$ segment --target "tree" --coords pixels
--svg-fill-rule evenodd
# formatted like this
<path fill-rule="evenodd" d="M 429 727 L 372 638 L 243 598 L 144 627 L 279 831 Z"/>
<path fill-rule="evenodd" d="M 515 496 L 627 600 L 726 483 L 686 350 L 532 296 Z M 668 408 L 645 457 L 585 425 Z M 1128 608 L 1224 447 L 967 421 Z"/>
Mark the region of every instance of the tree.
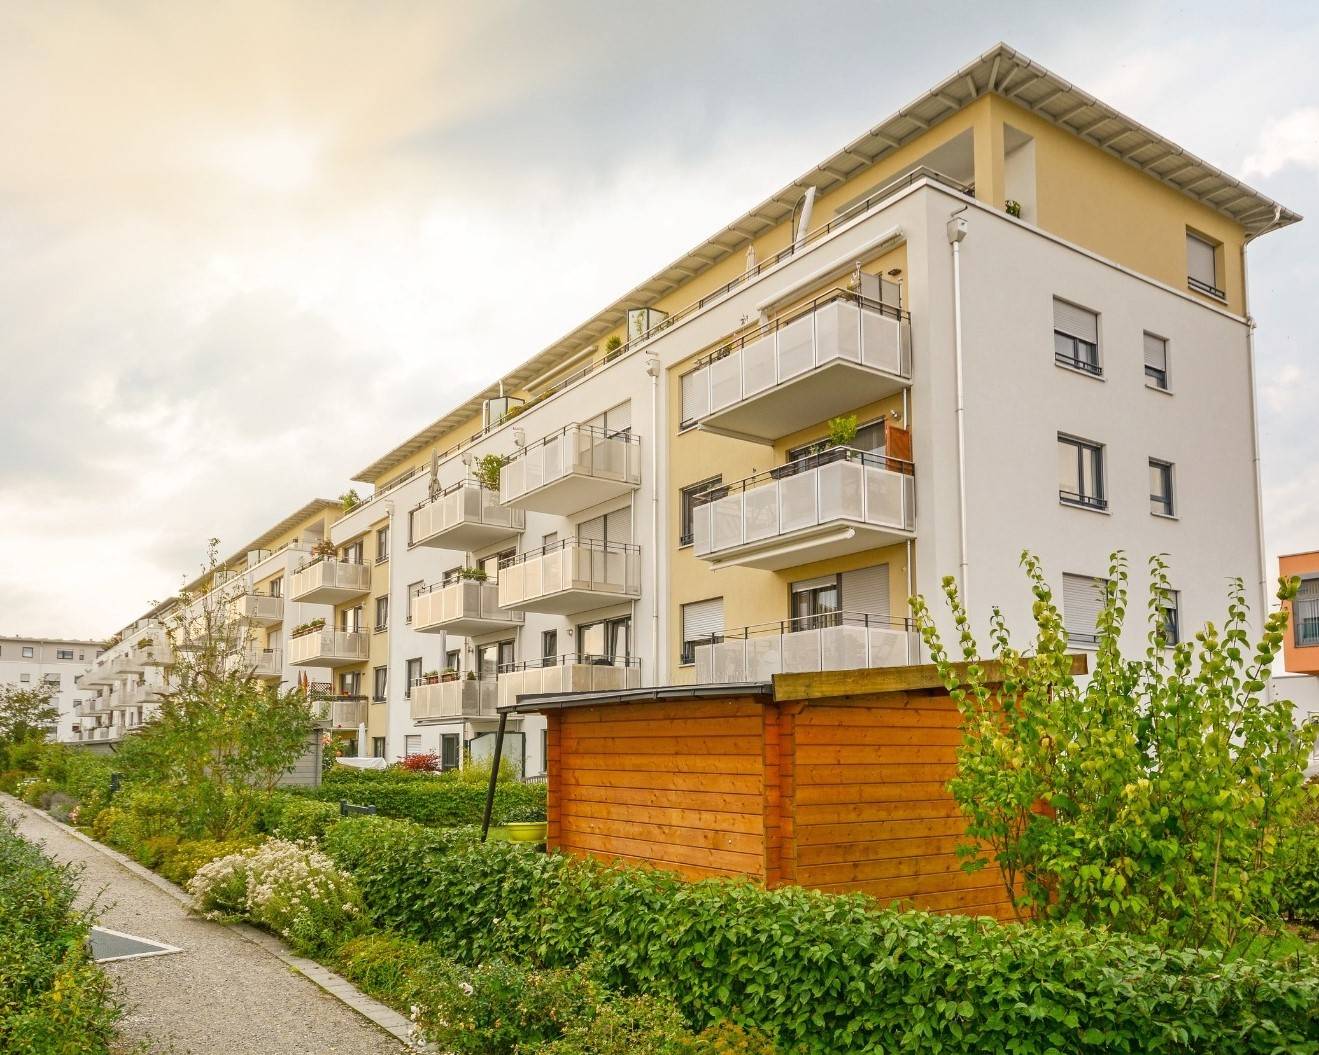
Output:
<path fill-rule="evenodd" d="M 196 590 L 183 589 L 165 620 L 165 633 L 173 659 L 159 708 L 137 735 L 126 739 L 121 750 L 122 765 L 130 780 L 168 789 L 187 801 L 198 826 L 217 839 L 250 828 L 270 791 L 308 747 L 315 726 L 307 696 L 300 688 L 285 689 L 256 678 L 252 630 L 236 609 L 247 588 L 242 578 L 227 579 L 216 559 L 217 541 L 210 541 L 208 564 Z"/>
<path fill-rule="evenodd" d="M 995 607 L 990 622 L 993 658 L 1001 663 L 1002 690 L 987 685 L 978 645 L 952 579 L 942 584 L 955 624 L 965 675 L 951 662 L 922 597 L 911 599 L 916 624 L 963 718 L 964 738 L 950 789 L 967 818 L 973 844 L 962 848 L 968 870 L 995 860 L 1022 915 L 1078 921 L 1195 944 L 1235 942 L 1247 926 L 1277 918 L 1278 844 L 1302 805 L 1304 760 L 1314 741 L 1313 731 L 1295 729 L 1290 701 L 1265 699 L 1265 683 L 1287 627 L 1283 609 L 1269 613 L 1257 643 L 1250 642 L 1243 584 L 1232 580 L 1222 630 L 1210 622 L 1191 640 L 1169 645 L 1164 602 L 1171 589 L 1162 557 L 1151 558 L 1145 655 L 1140 659 L 1124 659 L 1119 644 L 1128 608 L 1128 570 L 1123 554 L 1114 553 L 1104 591 L 1091 674 L 1083 686 L 1072 675 L 1067 634 L 1036 557 L 1021 555 L 1034 598 L 1035 637 L 1026 651 L 1014 647 L 1001 612 Z M 1295 595 L 1295 581 L 1281 583 L 1279 600 Z"/>
<path fill-rule="evenodd" d="M 54 691 L 52 686 L 40 683 L 33 687 L 11 684 L 0 685 L 0 755 L 7 758 L 9 749 L 22 743 L 44 740 L 56 729 L 59 716 L 58 706 L 53 702 Z"/>

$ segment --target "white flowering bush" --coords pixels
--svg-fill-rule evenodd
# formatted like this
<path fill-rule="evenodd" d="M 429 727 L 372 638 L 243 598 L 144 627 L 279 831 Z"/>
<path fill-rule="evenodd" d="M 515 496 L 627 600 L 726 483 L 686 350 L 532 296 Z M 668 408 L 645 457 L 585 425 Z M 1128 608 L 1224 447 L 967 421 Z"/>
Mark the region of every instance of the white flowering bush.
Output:
<path fill-rule="evenodd" d="M 214 860 L 201 868 L 187 885 L 199 910 L 211 916 L 241 916 L 282 936 L 301 952 L 313 954 L 330 950 L 364 930 L 359 893 L 351 877 L 339 870 L 327 856 L 308 846 L 274 838 L 252 848 Z"/>

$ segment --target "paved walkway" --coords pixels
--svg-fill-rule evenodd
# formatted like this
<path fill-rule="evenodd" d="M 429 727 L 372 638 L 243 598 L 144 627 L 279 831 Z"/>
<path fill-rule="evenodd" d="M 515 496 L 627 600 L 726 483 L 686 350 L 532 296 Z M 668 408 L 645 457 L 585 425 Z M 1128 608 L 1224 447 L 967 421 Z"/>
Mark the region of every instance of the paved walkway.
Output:
<path fill-rule="evenodd" d="M 272 953 L 280 944 L 261 935 L 262 945 L 230 928 L 190 915 L 176 897 L 63 829 L 47 817 L 0 799 L 0 808 L 13 819 L 24 838 L 43 843 L 49 856 L 83 866 L 82 902 L 97 900 L 101 908 L 99 923 L 108 928 L 177 946 L 182 953 L 106 964 L 105 969 L 118 980 L 129 1009 L 120 1031 L 129 1046 L 145 1041 L 150 1051 L 178 1055 L 396 1055 L 407 1050 L 398 1041 L 332 996 Z M 328 972 L 321 972 L 331 987 L 335 984 Z"/>

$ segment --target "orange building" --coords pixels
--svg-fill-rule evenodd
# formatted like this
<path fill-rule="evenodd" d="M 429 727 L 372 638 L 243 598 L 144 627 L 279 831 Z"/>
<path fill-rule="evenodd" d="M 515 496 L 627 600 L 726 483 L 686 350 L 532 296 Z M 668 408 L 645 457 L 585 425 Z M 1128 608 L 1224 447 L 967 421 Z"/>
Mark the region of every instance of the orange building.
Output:
<path fill-rule="evenodd" d="M 1280 576 L 1301 576 L 1301 589 L 1294 601 L 1287 603 L 1291 617 L 1288 632 L 1284 641 L 1284 664 L 1287 671 L 1294 674 L 1319 674 L 1319 550 L 1285 555 L 1280 558 Z"/>

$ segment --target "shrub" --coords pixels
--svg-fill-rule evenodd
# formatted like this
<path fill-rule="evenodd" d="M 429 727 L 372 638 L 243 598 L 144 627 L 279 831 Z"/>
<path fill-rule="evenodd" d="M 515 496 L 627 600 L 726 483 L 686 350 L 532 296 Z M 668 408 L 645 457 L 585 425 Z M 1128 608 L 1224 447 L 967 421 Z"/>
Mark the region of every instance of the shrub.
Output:
<path fill-rule="evenodd" d="M 54 793 L 58 790 L 54 784 L 41 778 L 27 780 L 21 784 L 21 798 L 26 804 L 44 808 L 48 806 Z"/>
<path fill-rule="evenodd" d="M 467 769 L 438 776 L 401 770 L 361 771 L 346 777 L 333 770 L 321 787 L 306 792 L 307 796 L 327 801 L 345 800 L 360 805 L 374 805 L 382 815 L 442 826 L 480 825 L 483 817 L 489 771 L 486 767 L 484 777 L 478 780 L 466 775 Z M 492 822 L 501 825 L 513 813 L 546 806 L 546 785 L 542 783 L 523 783 L 513 780 L 502 780 L 497 784 Z"/>
<path fill-rule="evenodd" d="M 8 822 L 0 823 L 0 1051 L 41 1055 L 103 1055 L 109 1051 L 119 1010 L 109 980 L 89 959 L 85 948 L 91 920 L 75 909 L 76 875 L 66 867 L 56 865 L 36 848 L 20 839 Z"/>
<path fill-rule="evenodd" d="M 62 792 L 55 792 L 50 796 L 47 808 L 53 818 L 63 823 L 68 823 L 71 809 L 78 804 L 76 799 Z"/>
<path fill-rule="evenodd" d="M 213 913 L 241 915 L 287 939 L 299 951 L 308 955 L 324 954 L 362 930 L 360 899 L 352 878 L 334 866 L 330 858 L 315 850 L 282 840 L 270 840 L 260 845 L 219 859 L 201 867 L 187 885 L 201 910 Z"/>
<path fill-rule="evenodd" d="M 190 840 L 181 842 L 164 858 L 158 869 L 163 877 L 180 885 L 186 885 L 201 867 L 216 859 L 240 853 L 256 844 L 256 837 L 225 840 Z"/>
<path fill-rule="evenodd" d="M 88 815 L 92 815 L 109 803 L 112 766 L 108 760 L 87 751 L 48 744 L 48 749 L 37 761 L 37 771 L 45 779 L 50 781 L 83 806 Z"/>
<path fill-rule="evenodd" d="M 286 796 L 281 806 L 273 816 L 272 834 L 277 838 L 289 841 L 320 841 L 332 825 L 341 820 L 338 806 L 332 803 L 302 797 Z"/>
<path fill-rule="evenodd" d="M 440 755 L 436 753 L 417 753 L 405 757 L 400 763 L 400 768 L 407 771 L 430 772 L 440 772 L 442 768 L 442 760 Z"/>
<path fill-rule="evenodd" d="M 95 817 L 92 823 L 92 833 L 97 840 L 108 845 L 125 851 L 130 850 L 142 837 L 141 830 L 136 815 L 118 806 L 110 806 L 100 811 Z"/>
<path fill-rule="evenodd" d="M 1285 838 L 1281 856 L 1285 862 L 1279 885 L 1280 906 L 1284 914 L 1292 920 L 1319 924 L 1319 783 L 1312 783 L 1307 788 L 1307 799 L 1295 825 Z"/>
<path fill-rule="evenodd" d="M 863 895 L 838 896 L 789 887 L 768 891 L 745 882 L 717 880 L 689 883 L 659 871 L 609 868 L 503 844 L 407 849 L 414 828 L 374 820 L 372 852 L 359 853 L 355 863 L 367 908 L 412 938 L 440 940 L 447 953 L 466 963 L 527 954 L 545 968 L 572 967 L 591 959 L 611 990 L 672 1000 L 697 1028 L 724 1019 L 764 1030 L 786 1049 L 824 1054 L 876 1050 L 1066 1052 L 1313 1052 L 1319 1037 L 1319 961 L 1236 959 L 1194 949 L 1167 952 L 1148 942 L 1073 925 L 1003 926 L 988 920 L 883 910 Z M 331 832 L 329 851 L 350 822 Z"/>

